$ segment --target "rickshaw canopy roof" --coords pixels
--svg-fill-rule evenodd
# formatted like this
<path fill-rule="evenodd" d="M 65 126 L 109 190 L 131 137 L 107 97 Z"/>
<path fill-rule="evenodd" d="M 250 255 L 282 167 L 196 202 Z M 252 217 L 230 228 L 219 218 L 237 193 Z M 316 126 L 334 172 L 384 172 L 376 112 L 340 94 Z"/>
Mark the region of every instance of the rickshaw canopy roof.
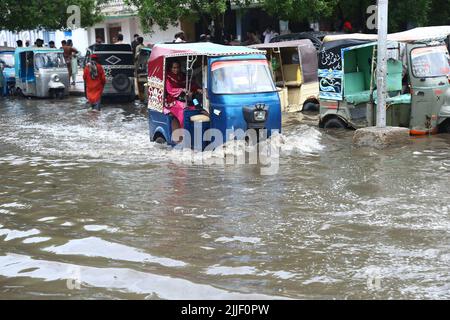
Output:
<path fill-rule="evenodd" d="M 28 47 L 26 48 L 16 48 L 15 51 L 17 53 L 25 52 L 44 53 L 62 53 L 65 51 L 62 49 L 44 48 L 43 46 L 42 48 L 36 47 Z"/>
<path fill-rule="evenodd" d="M 242 46 L 228 46 L 211 43 L 176 43 L 172 44 L 156 44 L 152 49 L 152 53 L 151 58 L 152 60 L 156 59 L 160 57 L 173 57 L 190 55 L 213 56 L 222 56 L 243 55 L 262 54 L 266 53 L 263 51 L 254 49 Z"/>
<path fill-rule="evenodd" d="M 93 52 L 132 52 L 132 49 L 131 45 L 127 44 L 96 44 L 89 46 L 89 50 Z"/>
<path fill-rule="evenodd" d="M 263 50 L 265 49 L 284 48 L 288 48 L 314 46 L 311 40 L 307 39 L 300 39 L 302 40 L 297 40 L 278 42 L 271 43 L 257 44 L 249 46 L 251 48 Z"/>
<path fill-rule="evenodd" d="M 14 52 L 15 50 L 16 49 L 12 47 L 0 46 L 0 52 Z"/>
<path fill-rule="evenodd" d="M 450 26 L 433 26 L 431 27 L 421 27 L 397 33 L 393 33 L 388 35 L 388 40 L 393 41 L 408 43 L 424 41 L 438 40 L 446 38 L 450 35 Z M 355 34 L 350 34 L 332 35 L 326 36 L 323 41 L 325 43 L 336 41 L 353 40 L 377 41 L 379 35 L 375 34 L 371 34 L 353 33 Z"/>
<path fill-rule="evenodd" d="M 421 27 L 406 31 L 387 35 L 389 40 L 401 42 L 414 42 L 421 41 L 442 40 L 450 35 L 450 26 L 434 26 L 432 27 Z"/>

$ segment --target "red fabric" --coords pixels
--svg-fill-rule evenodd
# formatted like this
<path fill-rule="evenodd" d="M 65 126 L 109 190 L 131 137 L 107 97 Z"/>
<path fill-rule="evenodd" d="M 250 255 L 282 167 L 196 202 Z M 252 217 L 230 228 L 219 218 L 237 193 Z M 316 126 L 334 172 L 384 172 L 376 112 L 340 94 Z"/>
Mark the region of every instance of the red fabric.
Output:
<path fill-rule="evenodd" d="M 182 73 L 177 74 L 177 75 L 169 71 L 168 71 L 166 75 L 166 81 L 165 85 L 166 93 L 166 104 L 164 108 L 164 113 L 166 114 L 170 113 L 171 114 L 178 119 L 181 128 L 183 128 L 184 120 L 184 111 L 186 103 L 178 100 L 184 89 L 186 89 L 186 75 Z M 195 92 L 201 88 L 194 83 L 191 83 L 191 92 Z M 188 107 L 188 111 L 196 108 L 194 107 Z"/>
<path fill-rule="evenodd" d="M 347 21 L 344 23 L 343 29 L 346 31 L 352 31 L 353 27 L 352 29 L 352 25 L 351 22 Z"/>
<path fill-rule="evenodd" d="M 98 103 L 100 101 L 104 88 L 106 81 L 105 73 L 103 67 L 99 64 L 97 64 L 98 76 L 95 80 L 91 78 L 88 64 L 84 69 L 83 78 L 85 82 L 86 86 L 87 100 L 92 104 Z"/>

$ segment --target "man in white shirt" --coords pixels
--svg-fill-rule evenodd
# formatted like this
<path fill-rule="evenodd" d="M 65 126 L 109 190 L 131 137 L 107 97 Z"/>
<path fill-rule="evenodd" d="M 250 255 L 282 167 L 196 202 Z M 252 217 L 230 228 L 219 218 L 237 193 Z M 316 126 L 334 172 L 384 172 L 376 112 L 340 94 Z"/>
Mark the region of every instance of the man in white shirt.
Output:
<path fill-rule="evenodd" d="M 271 26 L 269 26 L 264 32 L 263 34 L 264 38 L 264 43 L 270 43 L 270 42 L 274 37 L 279 35 L 276 31 L 275 32 Z"/>

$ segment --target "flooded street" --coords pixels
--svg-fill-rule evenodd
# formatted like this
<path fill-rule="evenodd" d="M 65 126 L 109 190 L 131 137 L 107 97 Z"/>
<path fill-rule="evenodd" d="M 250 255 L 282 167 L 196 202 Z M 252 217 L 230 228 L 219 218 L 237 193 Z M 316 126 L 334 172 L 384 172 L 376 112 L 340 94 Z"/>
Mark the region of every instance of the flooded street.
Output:
<path fill-rule="evenodd" d="M 450 299 L 450 135 L 412 139 L 411 145 L 388 150 L 356 150 L 351 147 L 352 132 L 326 132 L 302 120 L 300 113 L 285 116 L 279 172 L 275 175 L 263 176 L 256 165 L 200 165 L 186 161 L 189 153 L 159 147 L 149 141 L 147 119 L 137 105 L 106 107 L 101 114 L 87 113 L 84 98 L 71 98 L 63 101 L 3 99 L 0 105 L 0 299 L 78 298 L 159 299 L 259 299 L 270 298 L 319 299 Z"/>

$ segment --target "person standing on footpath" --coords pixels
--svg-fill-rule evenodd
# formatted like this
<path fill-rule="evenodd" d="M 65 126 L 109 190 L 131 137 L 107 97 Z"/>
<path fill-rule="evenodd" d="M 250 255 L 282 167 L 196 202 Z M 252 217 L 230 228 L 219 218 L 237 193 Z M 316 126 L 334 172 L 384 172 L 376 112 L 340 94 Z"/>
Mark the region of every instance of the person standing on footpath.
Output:
<path fill-rule="evenodd" d="M 65 62 L 69 73 L 69 79 L 73 78 L 72 77 L 72 59 L 73 55 L 78 53 L 78 51 L 70 45 L 72 42 L 71 40 L 67 41 L 63 40 L 62 43 L 62 48 L 64 51 L 63 55 L 64 55 Z"/>
<path fill-rule="evenodd" d="M 106 83 L 106 78 L 104 70 L 102 66 L 98 62 L 98 56 L 94 54 L 91 56 L 91 60 L 84 69 L 83 76 L 84 82 L 85 80 L 86 95 L 92 111 L 100 111 L 101 109 L 100 103 L 102 94 Z"/>
<path fill-rule="evenodd" d="M 139 44 L 138 42 L 138 38 L 141 37 L 137 34 L 135 34 L 134 37 L 134 39 L 131 44 L 133 52 L 134 57 L 136 54 L 136 48 Z"/>
<path fill-rule="evenodd" d="M 142 37 L 138 37 L 137 40 L 137 45 L 135 49 L 135 53 L 134 57 L 135 61 L 136 79 L 138 78 L 137 70 L 139 70 L 139 58 L 141 50 L 145 47 L 143 43 L 144 42 L 144 38 Z M 145 92 L 145 87 L 143 82 L 137 81 L 138 87 L 138 93 L 140 101 L 144 101 Z"/>
<path fill-rule="evenodd" d="M 78 50 L 77 53 L 72 54 L 71 61 L 71 67 L 72 85 L 75 85 L 76 83 L 76 79 L 78 72 Z M 73 44 L 72 40 L 68 40 L 67 45 L 73 48 Z"/>

